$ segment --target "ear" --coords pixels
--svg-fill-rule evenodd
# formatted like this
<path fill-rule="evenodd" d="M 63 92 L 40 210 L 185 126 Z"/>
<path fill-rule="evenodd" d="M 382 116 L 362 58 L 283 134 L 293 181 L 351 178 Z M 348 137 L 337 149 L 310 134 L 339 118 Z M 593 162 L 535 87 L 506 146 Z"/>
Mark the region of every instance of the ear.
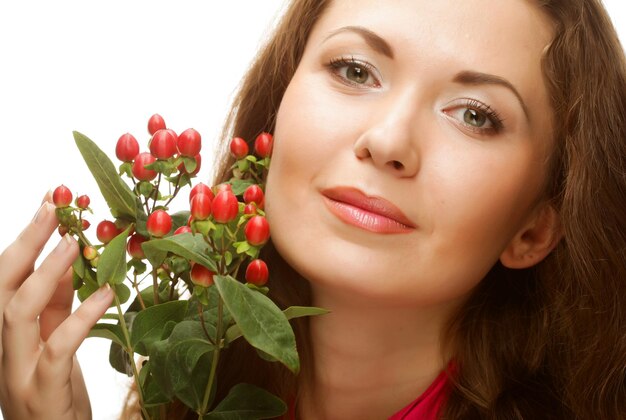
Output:
<path fill-rule="evenodd" d="M 524 225 L 513 238 L 501 255 L 500 260 L 505 267 L 516 269 L 528 268 L 540 262 L 555 248 L 562 236 L 559 216 L 555 209 L 548 203 L 544 203 L 542 206 L 537 208 L 529 222 Z"/>

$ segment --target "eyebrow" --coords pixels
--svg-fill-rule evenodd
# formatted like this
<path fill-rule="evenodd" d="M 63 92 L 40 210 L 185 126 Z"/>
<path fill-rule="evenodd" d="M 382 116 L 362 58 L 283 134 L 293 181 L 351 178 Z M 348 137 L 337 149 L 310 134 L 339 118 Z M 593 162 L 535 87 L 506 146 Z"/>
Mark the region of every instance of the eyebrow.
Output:
<path fill-rule="evenodd" d="M 347 26 L 338 29 L 330 33 L 322 42 L 326 42 L 330 38 L 338 34 L 346 32 L 352 32 L 360 35 L 371 48 L 377 52 L 391 59 L 394 59 L 394 52 L 390 45 L 382 38 L 370 30 L 360 26 Z"/>
<path fill-rule="evenodd" d="M 530 120 L 528 109 L 522 97 L 512 83 L 505 79 L 499 76 L 468 70 L 457 73 L 453 79 L 453 82 L 468 85 L 497 85 L 502 86 L 510 90 L 516 97 L 519 101 L 527 119 Z"/>
<path fill-rule="evenodd" d="M 470 70 L 464 70 L 454 75 L 453 82 L 466 85 L 495 85 L 504 87 L 510 90 L 516 97 L 520 103 L 527 120 L 530 120 L 528 109 L 521 95 L 511 82 L 499 76 Z M 341 33 L 350 32 L 360 35 L 369 46 L 375 51 L 391 59 L 394 59 L 394 50 L 384 39 L 372 31 L 361 26 L 345 26 L 331 32 L 322 42 L 323 43 L 332 37 Z"/>

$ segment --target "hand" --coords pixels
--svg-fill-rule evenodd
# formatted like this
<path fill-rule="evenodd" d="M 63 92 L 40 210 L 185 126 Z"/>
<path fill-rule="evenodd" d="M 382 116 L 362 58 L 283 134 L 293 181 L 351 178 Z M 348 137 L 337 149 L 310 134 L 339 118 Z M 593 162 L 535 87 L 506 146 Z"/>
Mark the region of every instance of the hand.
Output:
<path fill-rule="evenodd" d="M 0 404 L 5 420 L 40 419 L 57 420 L 91 419 L 91 407 L 83 378 L 75 353 L 93 326 L 107 310 L 113 300 L 113 292 L 105 286 L 85 300 L 75 312 L 71 313 L 73 297 L 71 266 L 78 254 L 79 248 L 75 240 L 66 235 L 35 271 L 34 264 L 45 244 L 57 227 L 58 222 L 49 194 L 34 219 L 19 236 L 0 256 L 0 331 L 2 339 L 0 347 Z"/>

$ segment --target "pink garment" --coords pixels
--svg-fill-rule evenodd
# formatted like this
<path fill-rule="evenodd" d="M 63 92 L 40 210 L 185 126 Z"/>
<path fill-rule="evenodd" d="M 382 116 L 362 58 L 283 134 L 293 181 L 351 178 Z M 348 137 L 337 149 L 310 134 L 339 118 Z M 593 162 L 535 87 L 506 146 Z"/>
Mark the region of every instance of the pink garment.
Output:
<path fill-rule="evenodd" d="M 447 395 L 447 386 L 448 382 L 446 372 L 442 371 L 429 387 L 415 400 L 398 412 L 390 417 L 389 420 L 437 420 L 440 408 L 444 405 Z"/>
<path fill-rule="evenodd" d="M 448 388 L 448 381 L 446 372 L 444 369 L 424 392 L 419 397 L 404 408 L 389 418 L 389 420 L 437 420 L 440 408 L 445 404 Z M 296 420 L 294 401 L 290 401 L 288 413 L 286 418 L 290 420 Z M 455 369 L 454 364 L 450 362 L 449 369 L 453 373 Z"/>

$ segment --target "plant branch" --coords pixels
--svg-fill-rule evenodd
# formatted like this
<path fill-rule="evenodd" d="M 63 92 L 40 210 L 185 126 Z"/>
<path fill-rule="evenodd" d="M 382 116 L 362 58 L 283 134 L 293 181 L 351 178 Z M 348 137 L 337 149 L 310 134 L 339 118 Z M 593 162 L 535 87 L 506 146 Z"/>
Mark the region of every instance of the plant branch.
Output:
<path fill-rule="evenodd" d="M 198 414 L 198 419 L 201 420 L 208 409 L 209 400 L 218 365 L 221 346 L 222 344 L 222 322 L 223 302 L 221 296 L 218 296 L 217 320 L 216 335 L 216 347 L 214 351 L 211 369 L 207 386 L 204 395 L 202 407 Z"/>
<path fill-rule="evenodd" d="M 140 383 L 138 370 L 134 360 L 134 352 L 132 348 L 129 332 L 125 320 L 124 315 L 122 311 L 120 302 L 116 293 L 114 296 L 121 328 L 123 332 L 126 343 L 125 351 L 126 351 L 129 357 L 132 366 L 134 379 L 137 386 L 138 395 L 141 409 L 143 413 L 147 420 L 150 420 L 150 416 L 144 406 L 144 402 L 143 391 Z"/>

